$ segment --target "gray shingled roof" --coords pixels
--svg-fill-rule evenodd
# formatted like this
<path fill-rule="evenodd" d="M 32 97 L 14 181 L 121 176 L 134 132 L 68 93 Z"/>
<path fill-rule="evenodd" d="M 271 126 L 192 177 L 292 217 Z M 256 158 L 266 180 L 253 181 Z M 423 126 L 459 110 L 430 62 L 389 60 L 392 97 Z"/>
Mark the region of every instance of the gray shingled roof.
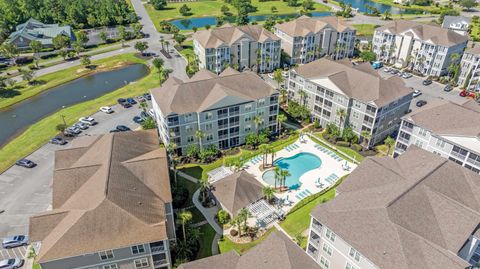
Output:
<path fill-rule="evenodd" d="M 219 47 L 223 45 L 230 45 L 238 41 L 239 39 L 247 37 L 258 42 L 262 43 L 266 41 L 279 40 L 277 36 L 265 29 L 260 25 L 252 25 L 236 26 L 224 25 L 223 27 L 206 30 L 197 31 L 193 36 L 193 39 L 198 41 L 204 48 L 215 48 Z"/>
<path fill-rule="evenodd" d="M 427 129 L 439 135 L 479 136 L 480 132 L 480 116 L 479 105 L 472 101 L 462 105 L 443 100 L 435 100 L 423 107 L 405 116 L 403 118 L 417 125 Z"/>
<path fill-rule="evenodd" d="M 219 180 L 212 184 L 211 192 L 215 197 L 231 214 L 236 215 L 238 211 L 259 200 L 264 196 L 262 191 L 263 185 L 252 175 L 245 171 L 240 171 Z"/>
<path fill-rule="evenodd" d="M 349 97 L 365 102 L 373 102 L 379 107 L 389 103 L 412 93 L 412 89 L 406 87 L 402 79 L 394 76 L 388 79 L 381 78 L 373 69 L 369 63 L 365 63 L 358 66 L 353 66 L 348 60 L 334 61 L 323 58 L 295 68 L 296 73 L 310 80 L 327 78 Z"/>
<path fill-rule="evenodd" d="M 33 19 L 29 19 L 26 23 L 21 24 L 16 27 L 16 31 L 10 34 L 8 40 L 13 40 L 19 37 L 23 37 L 31 40 L 35 40 L 39 41 L 44 45 L 52 45 L 52 39 L 60 34 L 72 38 L 73 34 L 72 30 L 70 26 L 61 26 L 57 24 L 44 24 L 37 20 Z"/>
<path fill-rule="evenodd" d="M 466 268 L 469 264 L 458 256 L 457 254 L 469 237 L 478 230 L 480 219 L 480 175 L 432 153 L 425 151 L 411 145 L 407 151 L 395 159 L 388 157 L 375 157 L 364 160 L 345 180 L 339 188 L 339 195 L 331 202 L 318 205 L 310 214 L 351 245 L 380 268 L 413 269 L 455 269 Z"/>
<path fill-rule="evenodd" d="M 275 231 L 270 234 L 266 239 L 240 257 L 233 251 L 227 253 L 206 258 L 180 265 L 177 269 L 254 269 L 258 268 L 265 269 L 320 269 L 320 266 L 289 238 L 281 232 Z"/>
<path fill-rule="evenodd" d="M 468 36 L 464 36 L 455 32 L 452 30 L 447 29 L 437 26 L 410 21 L 400 20 L 395 20 L 376 29 L 375 31 L 387 31 L 393 34 L 405 34 L 410 35 L 412 34 L 407 32 L 410 31 L 416 35 L 420 39 L 425 41 L 430 40 L 432 43 L 448 47 L 456 45 L 468 41 Z"/>
<path fill-rule="evenodd" d="M 165 204 L 172 201 L 165 149 L 158 146 L 158 137 L 155 130 L 147 131 L 129 132 L 79 138 L 72 143 L 71 148 L 57 151 L 55 155 L 55 168 L 53 182 L 53 210 L 30 218 L 30 237 L 32 241 L 41 241 L 42 243 L 37 259 L 42 262 L 138 244 L 167 240 L 165 209 Z"/>
<path fill-rule="evenodd" d="M 217 104 L 224 106 L 234 104 L 253 101 L 259 99 L 268 97 L 277 92 L 272 86 L 267 83 L 254 73 L 250 72 L 235 73 L 230 71 L 230 76 L 226 73 L 218 76 L 206 70 L 202 70 L 188 81 L 184 82 L 177 78 L 171 77 L 160 87 L 151 90 L 152 95 L 165 116 L 173 113 L 182 114 L 186 113 L 199 112 L 206 110 Z"/>

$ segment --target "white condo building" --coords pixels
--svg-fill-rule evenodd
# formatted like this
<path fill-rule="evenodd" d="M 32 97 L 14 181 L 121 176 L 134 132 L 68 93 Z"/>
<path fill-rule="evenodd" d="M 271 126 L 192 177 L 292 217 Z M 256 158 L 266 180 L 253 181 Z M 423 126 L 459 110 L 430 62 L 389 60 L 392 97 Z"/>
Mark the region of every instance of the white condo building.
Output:
<path fill-rule="evenodd" d="M 305 64 L 326 55 L 330 55 L 333 59 L 341 59 L 353 56 L 354 47 L 354 43 L 356 35 L 356 30 L 342 20 L 336 17 L 320 17 L 314 18 L 302 16 L 294 20 L 276 25 L 274 32 L 281 40 L 281 45 L 283 50 L 289 57 L 290 64 Z"/>
<path fill-rule="evenodd" d="M 391 64 L 399 68 L 407 68 L 426 76 L 431 76 L 438 77 L 446 74 L 452 60 L 452 55 L 457 54 L 462 55 L 467 44 L 468 38 L 453 31 L 436 26 L 409 21 L 397 20 L 376 29 L 374 33 L 372 48 L 378 60 Z"/>
<path fill-rule="evenodd" d="M 476 43 L 473 43 L 472 47 L 465 50 L 461 60 L 460 67 L 460 73 L 458 79 L 458 83 L 460 87 L 464 87 L 469 90 L 474 91 L 479 91 L 480 87 L 480 71 L 479 67 L 480 63 L 480 44 Z"/>

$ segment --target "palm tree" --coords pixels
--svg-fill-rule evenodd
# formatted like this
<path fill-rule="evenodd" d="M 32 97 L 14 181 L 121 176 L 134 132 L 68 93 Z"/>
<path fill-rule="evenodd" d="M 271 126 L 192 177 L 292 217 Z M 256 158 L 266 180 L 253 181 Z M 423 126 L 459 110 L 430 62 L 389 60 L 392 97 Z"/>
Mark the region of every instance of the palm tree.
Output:
<path fill-rule="evenodd" d="M 259 127 L 263 122 L 264 120 L 263 119 L 260 115 L 256 115 L 253 120 L 256 128 L 256 133 L 257 137 L 259 133 Z"/>
<path fill-rule="evenodd" d="M 208 178 L 203 178 L 199 179 L 200 187 L 200 192 L 202 195 L 202 202 L 205 202 L 207 197 L 206 196 L 208 191 L 210 187 L 210 184 Z"/>
<path fill-rule="evenodd" d="M 196 130 L 195 135 L 195 136 L 197 139 L 199 143 L 199 146 L 201 150 L 203 149 L 202 142 L 203 139 L 205 135 L 204 132 L 203 132 L 200 130 Z"/>
<path fill-rule="evenodd" d="M 168 46 L 169 48 L 170 43 L 167 39 L 166 41 L 164 41 L 165 46 L 167 51 L 168 51 Z"/>
<path fill-rule="evenodd" d="M 280 89 L 280 94 L 282 103 L 286 103 L 287 108 L 288 106 L 288 91 L 285 89 Z"/>
<path fill-rule="evenodd" d="M 162 48 L 163 51 L 164 49 L 164 45 L 165 43 L 163 35 L 161 38 L 160 36 L 160 41 Z"/>
<path fill-rule="evenodd" d="M 275 189 L 270 186 L 265 186 L 262 188 L 262 192 L 266 199 L 269 203 L 271 202 L 274 196 L 275 190 Z"/>
<path fill-rule="evenodd" d="M 174 180 L 176 186 L 177 184 L 177 174 L 176 167 L 177 163 L 174 157 L 173 156 L 177 147 L 177 146 L 175 143 L 171 142 L 167 145 L 167 153 L 168 153 L 171 165 L 171 167 L 174 173 Z"/>
<path fill-rule="evenodd" d="M 276 154 L 275 149 L 271 146 L 269 146 L 268 150 L 269 150 L 270 155 L 271 153 L 271 164 L 273 167 L 274 161 L 274 159 Z"/>
<path fill-rule="evenodd" d="M 384 141 L 385 145 L 387 145 L 388 151 L 387 150 L 387 155 L 390 155 L 390 151 L 393 146 L 394 148 L 395 143 L 396 143 L 395 139 L 391 138 L 393 137 L 388 136 Z"/>
<path fill-rule="evenodd" d="M 249 210 L 245 208 L 242 208 L 238 214 L 239 219 L 240 217 L 241 222 L 243 222 L 243 229 L 246 230 L 247 226 L 247 222 L 248 218 L 252 216 Z"/>
<path fill-rule="evenodd" d="M 279 136 L 281 136 L 281 131 L 282 125 L 287 119 L 287 118 L 285 114 L 280 114 L 280 116 L 279 114 L 277 118 L 278 124 Z"/>
<path fill-rule="evenodd" d="M 343 123 L 346 116 L 346 112 L 345 109 L 341 108 L 336 111 L 337 118 L 338 116 L 340 120 L 340 129 L 343 129 Z"/>
<path fill-rule="evenodd" d="M 275 179 L 274 186 L 276 190 L 277 188 L 277 180 L 281 181 L 281 173 L 282 169 L 278 166 L 275 166 L 274 170 L 275 174 L 275 178 L 273 179 Z"/>
<path fill-rule="evenodd" d="M 280 89 L 280 85 L 284 80 L 282 73 L 282 70 L 280 69 L 276 69 L 274 72 L 273 77 L 273 79 L 276 83 L 277 81 L 277 89 Z"/>
<path fill-rule="evenodd" d="M 291 176 L 291 175 L 287 169 L 282 169 L 281 172 L 281 176 L 283 181 L 281 185 L 282 188 L 285 184 L 286 186 L 286 177 Z"/>
<path fill-rule="evenodd" d="M 306 97 L 307 95 L 305 91 L 303 90 L 299 90 L 298 93 L 299 95 L 303 106 L 305 106 L 306 101 Z"/>
<path fill-rule="evenodd" d="M 186 239 L 185 224 L 192 220 L 192 213 L 190 211 L 186 211 L 184 210 L 179 213 L 179 220 L 181 221 L 182 225 L 183 235 L 183 239 L 184 243 L 186 243 Z"/>
<path fill-rule="evenodd" d="M 361 132 L 361 137 L 363 137 L 363 139 L 362 143 L 364 144 L 364 148 L 368 148 L 370 137 L 371 139 L 371 135 L 369 131 L 364 130 L 364 131 Z"/>
<path fill-rule="evenodd" d="M 269 146 L 267 144 L 263 144 L 259 146 L 260 151 L 263 155 L 263 162 L 262 166 L 265 170 L 266 160 L 268 156 L 269 150 Z"/>

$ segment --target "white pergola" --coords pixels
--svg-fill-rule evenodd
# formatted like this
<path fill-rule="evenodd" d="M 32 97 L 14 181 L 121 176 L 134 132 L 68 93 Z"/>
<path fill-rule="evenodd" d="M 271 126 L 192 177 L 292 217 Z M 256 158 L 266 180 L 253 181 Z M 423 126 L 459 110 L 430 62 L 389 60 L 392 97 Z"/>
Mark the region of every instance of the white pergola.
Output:
<path fill-rule="evenodd" d="M 250 204 L 247 208 L 257 220 L 257 224 L 262 227 L 265 227 L 276 220 L 284 213 L 281 209 L 277 209 L 275 208 L 271 205 L 264 199 L 260 199 L 254 203 Z"/>
<path fill-rule="evenodd" d="M 230 168 L 223 166 L 220 167 L 215 169 L 209 172 L 208 175 L 209 182 L 212 184 L 217 181 L 226 177 L 233 174 L 233 172 Z"/>

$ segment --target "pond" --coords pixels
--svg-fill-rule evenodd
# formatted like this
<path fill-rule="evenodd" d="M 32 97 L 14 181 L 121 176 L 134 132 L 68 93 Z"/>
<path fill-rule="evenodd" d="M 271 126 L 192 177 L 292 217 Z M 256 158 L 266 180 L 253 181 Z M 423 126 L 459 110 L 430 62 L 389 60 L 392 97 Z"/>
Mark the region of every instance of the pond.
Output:
<path fill-rule="evenodd" d="M 190 30 L 194 27 L 200 28 L 207 26 L 205 25 L 215 26 L 217 22 L 215 17 L 211 16 L 207 17 L 201 17 L 185 19 L 180 19 L 171 21 L 171 23 L 178 27 L 181 30 Z M 248 17 L 250 21 L 265 21 L 270 15 L 253 15 Z M 320 17 L 329 16 L 332 14 L 329 12 L 311 12 L 312 17 Z M 287 18 L 295 18 L 298 14 L 278 14 L 277 17 L 282 19 Z M 226 18 L 228 22 L 233 23 L 235 20 L 235 16 Z"/>
<path fill-rule="evenodd" d="M 352 8 L 358 9 L 358 11 L 363 13 L 368 11 L 366 7 L 367 6 L 369 5 L 374 7 L 379 10 L 382 14 L 387 10 L 389 10 L 391 14 L 422 14 L 423 12 L 422 10 L 408 9 L 404 9 L 387 5 L 375 2 L 368 0 L 339 0 L 339 1 L 352 6 Z"/>
<path fill-rule="evenodd" d="M 93 99 L 120 88 L 147 75 L 149 71 L 145 65 L 139 64 L 133 64 L 125 67 L 110 71 L 97 73 L 92 75 L 76 79 L 70 82 L 53 88 L 33 97 L 0 111 L 0 146 L 2 146 L 16 135 L 32 124 L 49 115 L 59 110 L 64 106 L 71 106 L 75 104 Z"/>

